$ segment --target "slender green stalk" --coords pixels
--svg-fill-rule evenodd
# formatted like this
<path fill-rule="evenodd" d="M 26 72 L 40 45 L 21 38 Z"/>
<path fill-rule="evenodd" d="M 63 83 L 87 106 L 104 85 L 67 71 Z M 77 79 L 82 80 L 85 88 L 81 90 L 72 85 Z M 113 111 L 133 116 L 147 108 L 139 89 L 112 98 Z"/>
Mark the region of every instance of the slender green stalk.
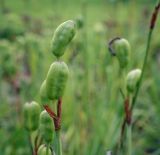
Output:
<path fill-rule="evenodd" d="M 151 41 L 152 39 L 152 35 L 156 21 L 158 13 L 160 6 L 160 0 L 159 0 L 157 5 L 156 6 L 154 11 L 152 15 L 150 26 L 149 32 L 148 34 L 147 45 L 146 47 L 144 60 L 142 68 L 142 72 L 137 88 L 135 94 L 133 98 L 131 110 L 133 110 L 133 109 L 135 105 L 136 101 L 139 91 L 139 90 L 141 86 L 144 75 L 145 70 L 147 62 L 148 55 L 150 48 Z"/>
<path fill-rule="evenodd" d="M 49 144 L 47 144 L 47 146 L 46 155 L 50 154 L 49 153 Z"/>
<path fill-rule="evenodd" d="M 130 124 L 128 124 L 127 127 L 127 155 L 132 155 L 132 123 Z"/>
<path fill-rule="evenodd" d="M 61 135 L 60 132 L 60 130 L 57 130 L 55 134 L 55 149 L 56 155 L 62 155 L 62 147 L 60 135 Z"/>
<path fill-rule="evenodd" d="M 32 154 L 33 155 L 34 155 L 34 151 L 32 141 L 32 136 L 29 130 L 28 132 L 28 138 L 29 142 L 30 150 Z"/>
<path fill-rule="evenodd" d="M 132 107 L 132 111 L 135 105 L 136 101 L 139 91 L 140 87 L 141 87 L 142 81 L 144 74 L 144 73 L 146 66 L 148 55 L 150 47 L 150 46 L 152 35 L 153 30 L 151 28 L 148 35 L 147 45 L 145 55 L 144 62 L 143 63 L 141 76 L 136 90 L 135 94 L 133 98 L 132 105 L 131 109 Z"/>
<path fill-rule="evenodd" d="M 120 92 L 123 99 L 125 99 L 126 93 L 125 89 L 126 83 L 125 84 L 126 79 L 125 81 L 126 73 L 126 71 L 125 70 L 121 70 L 120 73 L 121 78 L 120 79 Z"/>

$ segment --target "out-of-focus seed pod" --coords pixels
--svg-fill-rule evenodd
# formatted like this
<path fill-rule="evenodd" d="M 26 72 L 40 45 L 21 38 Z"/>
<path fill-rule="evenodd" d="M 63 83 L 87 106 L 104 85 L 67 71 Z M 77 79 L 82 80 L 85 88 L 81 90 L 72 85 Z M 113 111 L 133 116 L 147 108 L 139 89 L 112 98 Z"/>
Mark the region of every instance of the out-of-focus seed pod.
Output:
<path fill-rule="evenodd" d="M 63 55 L 68 44 L 70 43 L 74 36 L 76 32 L 76 25 L 74 21 L 70 20 L 69 20 L 65 22 L 60 25 L 59 25 L 54 34 L 53 37 L 51 44 L 52 53 L 57 57 L 59 57 Z"/>
<path fill-rule="evenodd" d="M 47 147 L 45 145 L 41 145 L 38 150 L 38 155 L 48 155 L 52 155 L 52 153 L 50 147 L 48 150 L 48 154 L 47 153 Z"/>
<path fill-rule="evenodd" d="M 44 105 L 48 103 L 49 101 L 49 99 L 46 92 L 46 80 L 44 80 L 41 86 L 40 91 L 41 103 Z"/>
<path fill-rule="evenodd" d="M 45 141 L 47 144 L 52 142 L 54 133 L 53 132 L 54 130 L 53 121 L 52 119 L 46 111 L 45 110 L 41 112 L 40 117 L 40 126 L 39 124 L 40 133 L 42 137 Z"/>
<path fill-rule="evenodd" d="M 94 33 L 98 36 L 104 36 L 106 33 L 106 29 L 103 24 L 104 23 L 99 22 L 95 24 L 93 28 L 94 28 Z"/>
<path fill-rule="evenodd" d="M 1 41 L 0 46 L 0 76 L 4 77 L 5 78 L 10 78 L 14 77 L 18 69 L 18 65 L 17 67 L 15 60 L 15 56 L 12 51 L 13 49 L 12 50 L 11 46 L 8 41 L 4 40 L 5 41 Z"/>
<path fill-rule="evenodd" d="M 40 107 L 38 103 L 34 101 L 30 102 L 32 103 L 28 103 L 28 102 L 24 104 L 23 110 L 24 118 L 24 125 L 27 130 L 32 131 L 36 130 L 38 128 L 39 124 L 39 123 Z"/>
<path fill-rule="evenodd" d="M 63 96 L 64 91 L 68 77 L 69 71 L 67 65 L 63 62 L 54 62 L 50 67 L 47 75 L 46 82 L 46 91 L 49 99 L 54 100 L 54 99 L 58 99 Z"/>
<path fill-rule="evenodd" d="M 80 29 L 83 27 L 84 23 L 84 21 L 83 16 L 79 15 L 75 20 L 77 28 Z"/>
<path fill-rule="evenodd" d="M 131 48 L 129 43 L 126 39 L 122 38 L 118 38 L 120 39 L 116 39 L 114 42 L 114 49 L 116 53 L 117 59 L 118 57 L 119 63 L 121 68 L 126 68 L 129 62 L 129 57 Z"/>
<path fill-rule="evenodd" d="M 126 82 L 127 86 L 127 90 L 129 93 L 133 93 L 135 90 L 140 79 L 141 74 L 141 70 L 139 69 L 135 69 L 131 71 L 130 71 L 127 76 Z"/>

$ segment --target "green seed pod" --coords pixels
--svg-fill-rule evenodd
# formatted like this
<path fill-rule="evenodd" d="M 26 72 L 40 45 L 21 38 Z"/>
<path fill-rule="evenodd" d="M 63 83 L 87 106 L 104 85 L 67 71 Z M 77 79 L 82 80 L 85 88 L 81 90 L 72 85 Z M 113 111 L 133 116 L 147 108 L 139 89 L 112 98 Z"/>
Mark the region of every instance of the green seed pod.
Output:
<path fill-rule="evenodd" d="M 40 133 L 42 137 L 45 141 L 47 144 L 52 142 L 53 138 L 53 133 L 54 129 L 53 125 L 53 121 L 52 119 L 46 111 L 45 110 L 41 112 L 40 117 L 40 123 L 39 130 L 40 128 Z"/>
<path fill-rule="evenodd" d="M 135 90 L 140 79 L 141 74 L 141 70 L 139 69 L 135 69 L 133 70 L 128 73 L 126 81 L 128 82 L 126 82 L 127 86 L 127 90 L 129 93 L 133 93 Z"/>
<path fill-rule="evenodd" d="M 54 100 L 54 99 L 58 99 L 63 96 L 64 91 L 68 77 L 69 71 L 67 65 L 63 62 L 55 62 L 52 64 L 51 65 L 47 75 L 46 82 L 46 91 L 49 99 Z"/>
<path fill-rule="evenodd" d="M 40 107 L 38 103 L 34 101 L 30 102 L 32 103 L 25 103 L 23 108 L 24 120 L 24 125 L 26 129 L 30 131 L 34 131 L 38 128 L 39 124 L 39 117 L 40 111 Z"/>
<path fill-rule="evenodd" d="M 131 50 L 129 42 L 125 39 L 122 38 L 120 39 L 115 40 L 114 45 L 114 49 L 116 53 L 117 59 L 118 57 L 119 63 L 121 68 L 126 68 L 129 62 L 129 60 L 130 50 Z"/>
<path fill-rule="evenodd" d="M 47 147 L 45 145 L 41 145 L 38 150 L 38 155 L 48 155 L 52 155 L 52 153 L 50 147 L 48 150 L 48 154 L 47 153 Z"/>
<path fill-rule="evenodd" d="M 44 104 L 44 105 L 48 103 L 49 101 L 49 99 L 46 92 L 46 80 L 44 80 L 41 86 L 40 91 L 40 95 L 42 104 Z"/>
<path fill-rule="evenodd" d="M 76 32 L 76 24 L 73 22 L 75 21 L 69 20 L 65 22 L 60 25 L 56 30 L 53 36 L 52 43 L 51 41 L 52 48 L 51 46 L 52 52 L 56 57 L 59 57 L 63 55 L 68 44 L 70 43 L 74 36 Z"/>

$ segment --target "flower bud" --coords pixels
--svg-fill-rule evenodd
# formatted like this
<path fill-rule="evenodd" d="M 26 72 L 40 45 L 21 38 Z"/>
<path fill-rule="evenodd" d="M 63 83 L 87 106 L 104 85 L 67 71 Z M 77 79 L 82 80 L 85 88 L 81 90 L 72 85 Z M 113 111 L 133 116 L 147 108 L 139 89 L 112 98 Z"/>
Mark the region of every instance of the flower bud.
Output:
<path fill-rule="evenodd" d="M 48 150 L 48 154 L 47 153 L 47 147 L 45 145 L 41 145 L 38 150 L 38 155 L 48 155 L 52 155 L 52 153 L 50 147 Z"/>
<path fill-rule="evenodd" d="M 63 55 L 68 44 L 70 43 L 74 36 L 76 32 L 76 27 L 74 22 L 75 21 L 69 20 L 65 22 L 60 25 L 56 30 L 53 36 L 52 43 L 51 41 L 52 49 L 52 53 L 57 57 L 59 57 Z"/>
<path fill-rule="evenodd" d="M 69 71 L 67 65 L 63 62 L 54 62 L 50 67 L 47 75 L 46 82 L 46 92 L 48 96 L 48 98 L 52 100 L 57 99 L 58 99 L 63 96 L 64 91 L 68 77 Z"/>
<path fill-rule="evenodd" d="M 53 138 L 53 133 L 54 129 L 53 125 L 53 121 L 52 119 L 46 111 L 45 110 L 41 112 L 40 117 L 40 123 L 39 130 L 40 128 L 40 133 L 42 137 L 45 141 L 47 144 L 52 142 Z"/>
<path fill-rule="evenodd" d="M 46 92 L 46 80 L 44 80 L 41 86 L 40 91 L 40 95 L 42 104 L 47 104 L 49 99 Z"/>
<path fill-rule="evenodd" d="M 127 91 L 131 93 L 133 93 L 135 90 L 140 79 L 141 75 L 141 70 L 139 69 L 135 69 L 131 71 L 130 71 L 127 76 L 127 83 L 126 81 L 127 87 Z"/>
<path fill-rule="evenodd" d="M 24 125 L 27 130 L 32 131 L 36 130 L 37 129 L 39 125 L 39 121 L 40 107 L 38 103 L 34 101 L 30 102 L 32 103 L 25 103 L 24 108 L 23 106 L 24 121 Z"/>
<path fill-rule="evenodd" d="M 114 49 L 116 53 L 117 59 L 118 57 L 119 63 L 121 68 L 126 68 L 127 64 L 128 65 L 129 62 L 130 48 L 131 50 L 129 42 L 125 39 L 121 38 L 120 39 L 116 39 L 114 43 Z"/>

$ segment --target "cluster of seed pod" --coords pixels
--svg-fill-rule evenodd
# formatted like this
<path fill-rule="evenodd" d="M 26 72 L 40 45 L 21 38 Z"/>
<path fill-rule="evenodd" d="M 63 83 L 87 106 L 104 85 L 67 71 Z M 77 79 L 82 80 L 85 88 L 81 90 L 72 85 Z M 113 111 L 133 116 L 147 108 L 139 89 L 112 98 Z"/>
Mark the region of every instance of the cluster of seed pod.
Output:
<path fill-rule="evenodd" d="M 64 91 L 68 77 L 69 72 L 68 67 L 63 61 L 57 61 L 52 63 L 47 74 L 46 78 L 42 84 L 40 90 L 40 95 L 42 100 L 42 104 L 46 104 L 45 101 L 50 100 L 54 100 L 58 99 L 63 96 Z M 53 38 L 51 44 L 52 53 L 58 58 L 62 56 L 64 53 L 67 47 L 67 46 L 73 38 L 75 34 L 76 26 L 72 19 L 61 24 L 56 30 L 53 36 Z"/>
<path fill-rule="evenodd" d="M 76 25 L 73 21 L 69 20 L 61 24 L 56 30 L 53 36 L 53 38 L 51 44 L 52 53 L 56 56 L 58 60 L 54 62 L 51 64 L 47 74 L 46 78 L 43 82 L 40 89 L 41 105 L 48 111 L 43 111 L 40 116 L 40 129 L 41 135 L 47 144 L 47 145 L 51 143 L 53 139 L 53 121 L 54 119 L 55 130 L 59 130 L 61 125 L 60 123 L 61 117 L 61 102 L 60 102 L 64 92 L 69 73 L 68 67 L 65 63 L 65 62 L 59 60 L 59 58 L 63 55 L 66 49 L 68 44 L 70 43 L 74 36 L 75 35 Z M 52 118 L 54 117 L 50 115 L 52 114 L 54 113 L 50 107 L 48 105 L 49 100 L 58 100 L 57 107 L 57 114 L 58 115 L 54 114 L 56 118 Z M 59 151 L 57 152 L 62 152 L 60 151 Z M 47 110 L 46 108 L 47 105 Z"/>
<path fill-rule="evenodd" d="M 117 37 L 115 38 L 114 39 L 110 41 L 109 45 L 109 49 L 112 55 L 117 57 L 119 64 L 120 68 L 123 70 L 125 70 L 127 68 L 130 61 L 130 54 L 131 48 L 129 43 L 126 39 Z M 141 70 L 139 69 L 136 69 L 132 70 L 127 74 L 126 79 L 126 87 L 127 93 L 134 93 L 135 89 L 136 90 L 138 82 L 139 82 L 141 74 Z"/>
<path fill-rule="evenodd" d="M 115 38 L 109 42 L 109 50 L 114 57 L 115 55 L 118 60 L 120 68 L 121 74 L 122 72 L 125 76 L 125 79 L 123 79 L 123 84 L 125 87 L 125 89 L 124 90 L 120 88 L 122 94 L 124 98 L 124 110 L 125 116 L 124 120 L 122 124 L 121 131 L 121 135 L 120 139 L 121 139 L 120 143 L 121 146 L 123 142 L 125 129 L 126 129 L 126 138 L 128 141 L 128 147 L 127 149 L 128 153 L 126 154 L 132 154 L 132 148 L 131 150 L 132 142 L 132 115 L 134 103 L 137 93 L 138 88 L 139 90 L 139 84 L 141 80 L 142 76 L 142 72 L 141 69 L 136 69 L 132 70 L 126 75 L 125 75 L 125 71 L 127 70 L 130 60 L 130 52 L 131 50 L 129 42 L 126 39 L 117 37 Z M 125 94 L 124 92 L 125 90 Z"/>
<path fill-rule="evenodd" d="M 23 108 L 24 120 L 24 126 L 28 132 L 28 134 L 32 135 L 31 133 L 37 130 L 39 130 L 40 135 L 44 141 L 46 145 L 46 146 L 44 145 L 40 146 L 38 150 L 38 155 L 46 155 L 46 151 L 47 149 L 48 155 L 51 155 L 51 151 L 49 147 L 49 144 L 52 142 L 53 138 L 53 125 L 52 120 L 46 111 L 42 111 L 40 114 L 40 111 L 41 109 L 39 104 L 37 102 L 33 101 L 32 102 L 28 103 L 30 102 L 25 103 Z"/>
<path fill-rule="evenodd" d="M 57 61 L 53 62 L 50 67 L 45 80 L 43 82 L 40 89 L 41 104 L 43 107 L 48 106 L 49 101 L 52 100 L 59 100 L 63 95 L 69 73 L 68 67 L 64 62 L 59 60 L 59 59 L 64 53 L 67 46 L 73 38 L 75 34 L 76 29 L 76 25 L 74 21 L 70 20 L 61 24 L 56 30 L 53 36 L 52 43 L 52 53 L 57 57 Z M 32 101 L 34 102 L 28 103 L 27 102 L 24 106 L 24 125 L 27 130 L 30 133 L 35 130 L 39 129 L 39 132 L 46 145 L 41 145 L 38 150 L 38 155 L 49 155 L 53 154 L 53 150 L 51 152 L 50 145 L 53 140 L 54 132 L 53 133 L 54 130 L 53 119 L 48 112 L 48 111 L 43 110 L 40 114 L 40 105 L 36 102 Z M 56 118 L 57 117 L 54 121 L 61 119 L 57 114 Z"/>

